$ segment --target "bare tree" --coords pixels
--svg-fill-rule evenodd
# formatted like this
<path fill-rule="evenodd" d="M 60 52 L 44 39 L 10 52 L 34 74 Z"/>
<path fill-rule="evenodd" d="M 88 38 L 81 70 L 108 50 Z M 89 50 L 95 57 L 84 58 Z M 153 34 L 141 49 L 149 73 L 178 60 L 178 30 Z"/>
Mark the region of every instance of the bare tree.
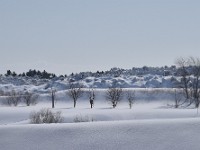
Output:
<path fill-rule="evenodd" d="M 174 92 L 174 103 L 175 101 L 174 107 L 177 108 L 184 104 L 184 102 L 182 100 L 182 92 L 181 91 L 177 91 L 177 89 L 175 89 Z"/>
<path fill-rule="evenodd" d="M 179 67 L 180 73 L 180 74 L 182 77 L 181 84 L 182 82 L 181 87 L 182 88 L 183 88 L 185 92 L 186 98 L 188 100 L 190 99 L 189 94 L 189 88 L 188 84 L 190 80 L 191 79 L 187 76 L 189 75 L 187 69 L 188 63 L 188 59 L 180 57 L 180 58 L 177 59 L 175 63 L 177 63 L 175 64 Z M 191 105 L 191 100 L 190 103 Z"/>
<path fill-rule="evenodd" d="M 123 92 L 122 88 L 109 88 L 106 93 L 106 99 L 112 104 L 113 108 L 115 108 L 120 100 L 123 98 Z"/>
<path fill-rule="evenodd" d="M 89 88 L 88 95 L 88 96 L 91 108 L 92 109 L 94 105 L 95 95 L 94 89 L 90 90 Z"/>
<path fill-rule="evenodd" d="M 38 100 L 39 95 L 31 93 L 31 92 L 26 91 L 23 96 L 24 102 L 25 102 L 27 106 L 34 105 L 37 103 L 37 98 Z"/>
<path fill-rule="evenodd" d="M 189 59 L 189 63 L 192 68 L 192 73 L 194 77 L 192 83 L 191 92 L 191 96 L 195 104 L 195 107 L 198 108 L 200 103 L 200 58 L 190 57 Z"/>
<path fill-rule="evenodd" d="M 126 99 L 128 100 L 129 108 L 131 109 L 133 105 L 135 98 L 135 91 L 128 90 L 127 92 L 126 90 Z"/>
<path fill-rule="evenodd" d="M 13 99 L 12 101 L 13 98 L 11 96 L 11 92 L 7 92 L 6 95 L 7 106 L 8 104 L 10 107 L 13 103 Z"/>
<path fill-rule="evenodd" d="M 0 90 L 0 96 L 4 96 L 5 94 L 6 93 L 2 90 Z"/>
<path fill-rule="evenodd" d="M 189 104 L 190 104 L 194 103 L 196 108 L 198 109 L 200 104 L 200 88 L 199 90 L 200 84 L 200 58 L 194 57 L 187 57 L 189 58 L 185 59 L 182 58 L 177 61 L 179 66 L 181 70 L 182 79 L 183 83 L 183 88 L 186 94 L 186 98 L 189 99 Z M 188 74 L 187 68 L 189 68 L 189 72 Z"/>
<path fill-rule="evenodd" d="M 14 90 L 12 90 L 12 91 L 8 93 L 7 98 L 7 103 L 8 105 L 12 105 L 17 106 L 21 100 L 22 98 L 21 94 L 18 92 L 18 93 Z"/>
<path fill-rule="evenodd" d="M 55 104 L 56 92 L 57 92 L 56 89 L 52 88 L 51 87 L 50 93 L 52 104 L 52 108 L 56 107 L 55 106 Z"/>
<path fill-rule="evenodd" d="M 83 85 L 81 84 L 75 84 L 71 82 L 69 86 L 69 88 L 67 92 L 67 95 L 73 100 L 74 104 L 74 109 L 76 106 L 77 100 L 82 97 L 84 92 L 83 89 Z"/>

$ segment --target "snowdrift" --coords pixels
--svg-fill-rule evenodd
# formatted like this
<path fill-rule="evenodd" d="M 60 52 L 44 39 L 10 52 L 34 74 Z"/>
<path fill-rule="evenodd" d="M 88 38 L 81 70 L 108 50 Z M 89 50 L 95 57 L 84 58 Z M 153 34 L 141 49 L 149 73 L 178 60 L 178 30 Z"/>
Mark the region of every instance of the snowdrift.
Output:
<path fill-rule="evenodd" d="M 58 149 L 59 150 L 64 150 L 68 149 L 73 150 L 107 150 L 111 149 L 118 150 L 131 150 L 129 149 L 138 150 L 185 150 L 190 149 L 195 150 L 199 150 L 199 139 L 200 121 L 198 117 L 194 119 L 181 119 L 153 120 L 131 121 L 99 122 L 95 123 L 63 124 L 39 125 L 19 125 L 0 126 L 0 144 L 1 150 L 12 150 L 10 149 L 19 150 L 41 150 L 45 149 L 52 150 Z"/>

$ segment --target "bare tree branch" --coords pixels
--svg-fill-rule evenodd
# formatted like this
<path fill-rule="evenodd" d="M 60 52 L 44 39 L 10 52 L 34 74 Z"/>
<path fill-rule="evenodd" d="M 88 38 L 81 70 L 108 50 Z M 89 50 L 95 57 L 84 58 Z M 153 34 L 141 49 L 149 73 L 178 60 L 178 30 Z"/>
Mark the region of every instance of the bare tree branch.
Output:
<path fill-rule="evenodd" d="M 23 97 L 24 101 L 27 106 L 34 105 L 37 103 L 37 98 L 38 100 L 39 95 L 35 94 L 32 93 L 27 91 L 27 92 L 24 93 Z"/>
<path fill-rule="evenodd" d="M 135 99 L 135 91 L 128 90 L 127 92 L 126 90 L 126 99 L 128 100 L 129 108 L 131 109 Z"/>
<path fill-rule="evenodd" d="M 83 89 L 83 85 L 81 84 L 76 84 L 75 86 L 75 84 L 71 82 L 69 88 L 68 92 L 67 90 L 67 95 L 73 100 L 74 104 L 74 109 L 76 106 L 77 100 L 82 97 L 84 92 Z"/>
<path fill-rule="evenodd" d="M 109 88 L 106 93 L 106 97 L 107 101 L 108 101 L 112 104 L 113 108 L 115 108 L 120 100 L 121 100 L 123 96 L 123 92 L 122 88 Z"/>

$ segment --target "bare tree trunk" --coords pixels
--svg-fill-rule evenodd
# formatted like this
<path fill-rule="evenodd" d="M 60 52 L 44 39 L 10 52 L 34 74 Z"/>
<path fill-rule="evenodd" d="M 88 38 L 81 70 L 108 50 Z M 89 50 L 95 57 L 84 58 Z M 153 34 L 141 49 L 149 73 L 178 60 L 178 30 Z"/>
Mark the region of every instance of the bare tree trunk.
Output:
<path fill-rule="evenodd" d="M 54 101 L 55 103 L 54 95 L 52 91 L 52 108 L 56 107 L 55 106 Z"/>
<path fill-rule="evenodd" d="M 74 109 L 76 106 L 76 100 L 74 100 Z"/>
<path fill-rule="evenodd" d="M 93 108 L 93 104 L 91 102 L 90 106 L 91 104 L 91 110 Z"/>
<path fill-rule="evenodd" d="M 51 89 L 50 93 L 51 91 L 50 95 L 51 94 L 52 108 L 55 108 L 55 104 L 56 90 L 52 88 Z"/>
<path fill-rule="evenodd" d="M 92 92 L 89 88 L 88 95 L 88 96 L 90 104 L 91 110 L 93 108 L 95 96 L 94 90 L 92 88 Z"/>
<path fill-rule="evenodd" d="M 187 101 L 189 98 L 188 85 L 188 80 L 186 76 L 184 76 L 183 78 L 184 82 L 183 80 L 184 84 L 184 86 L 186 97 Z M 190 102 L 191 104 L 191 101 Z"/>

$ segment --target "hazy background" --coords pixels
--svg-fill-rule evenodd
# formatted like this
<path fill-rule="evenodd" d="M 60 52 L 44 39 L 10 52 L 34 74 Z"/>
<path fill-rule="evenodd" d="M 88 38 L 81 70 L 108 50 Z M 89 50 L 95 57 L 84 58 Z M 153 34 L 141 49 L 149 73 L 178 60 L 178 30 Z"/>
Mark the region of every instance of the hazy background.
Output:
<path fill-rule="evenodd" d="M 36 0 L 0 0 L 0 73 L 5 73 L 8 68 L 18 73 L 32 69 L 45 70 L 59 74 L 68 74 L 72 72 L 106 70 L 112 67 L 130 68 L 144 66 L 156 66 L 173 65 L 176 57 L 183 56 L 200 56 L 200 1 L 196 0 Z"/>

